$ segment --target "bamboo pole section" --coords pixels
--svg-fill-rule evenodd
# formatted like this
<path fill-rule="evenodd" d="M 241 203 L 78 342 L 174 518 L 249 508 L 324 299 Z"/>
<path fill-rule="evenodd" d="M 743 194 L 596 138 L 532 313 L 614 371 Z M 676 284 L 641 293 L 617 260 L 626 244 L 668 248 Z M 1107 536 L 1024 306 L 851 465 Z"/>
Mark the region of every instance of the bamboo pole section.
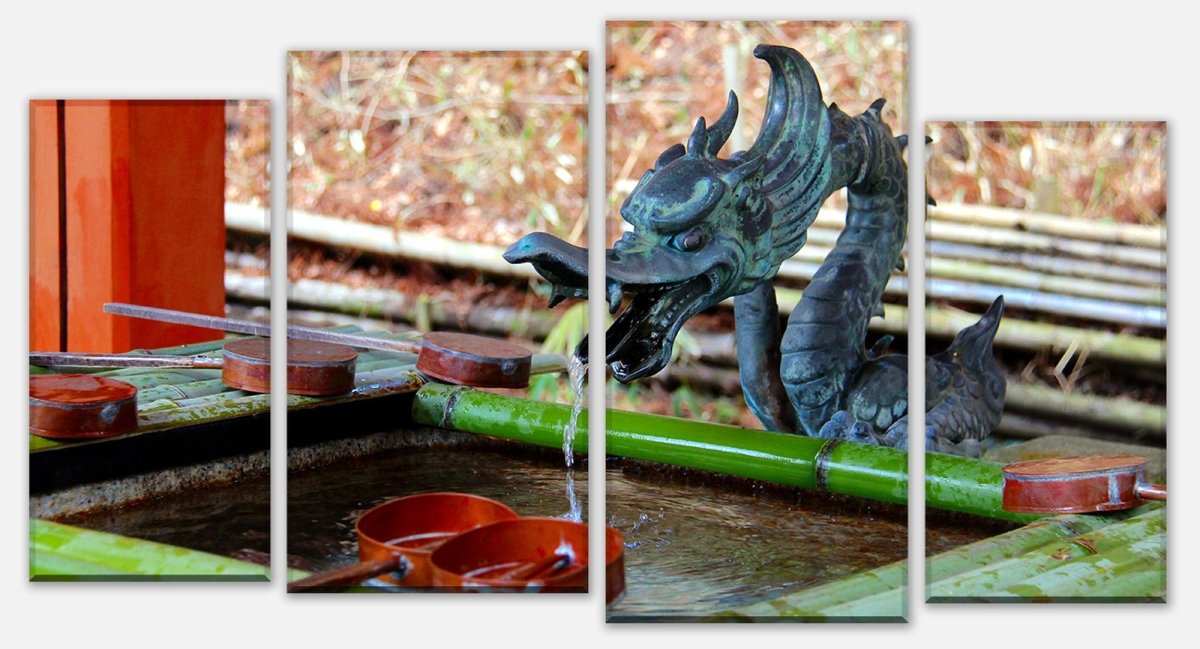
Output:
<path fill-rule="evenodd" d="M 1056 255 L 1048 255 L 1016 250 L 1005 250 L 951 242 L 926 240 L 926 258 L 958 259 L 1004 266 L 1021 268 L 1056 275 L 1076 277 L 1143 286 L 1162 287 L 1166 285 L 1166 270 L 1148 269 Z"/>
<path fill-rule="evenodd" d="M 36 519 L 30 521 L 30 578 L 34 581 L 73 581 L 101 576 L 107 579 L 154 580 L 178 580 L 267 581 L 270 568 L 213 554 Z"/>
<path fill-rule="evenodd" d="M 1111 298 L 1118 294 L 1142 290 L 1119 285 L 1092 285 L 1085 288 L 1100 294 L 1103 298 L 1054 293 L 1017 286 L 1006 286 L 934 277 L 926 277 L 926 294 L 928 298 L 964 301 L 988 306 L 998 296 L 1003 294 L 1009 307 L 1111 323 L 1150 328 L 1166 328 L 1166 311 L 1160 306 L 1144 303 L 1127 303 Z M 810 281 L 820 264 L 790 261 L 784 261 L 779 270 L 778 278 Z M 885 286 L 884 295 L 902 299 L 907 297 L 909 290 L 907 277 L 893 274 Z M 1107 286 L 1114 286 L 1113 295 L 1103 293 Z M 1068 285 L 1077 280 L 1068 279 L 1065 283 Z M 1165 293 L 1159 292 L 1159 297 L 1165 300 Z M 1134 295 L 1148 300 L 1150 296 Z"/>
<path fill-rule="evenodd" d="M 1079 421 L 1098 426 L 1128 430 L 1142 436 L 1161 438 L 1166 436 L 1166 408 L 1160 405 L 1150 404 L 1122 397 L 1104 397 L 1079 393 L 1069 394 L 1049 387 L 1011 381 L 1007 387 L 1006 408 L 1048 416 Z"/>
<path fill-rule="evenodd" d="M 907 453 L 891 448 L 836 441 L 611 409 L 607 411 L 606 450 L 607 454 L 779 484 L 901 504 L 907 503 Z M 480 434 L 551 448 L 562 448 L 563 432 L 571 409 L 567 406 L 504 396 L 460 387 L 431 383 L 418 390 L 412 408 L 413 420 L 420 424 Z M 1001 506 L 1001 465 L 993 463 L 932 453 L 927 456 L 926 494 L 928 506 L 1023 523 L 1039 517 L 1005 512 Z M 586 452 L 588 446 L 586 413 L 578 419 L 578 432 L 573 445 L 576 452 Z"/>
<path fill-rule="evenodd" d="M 926 278 L 926 293 L 928 298 L 954 300 L 989 305 L 1000 295 L 1004 295 L 1006 307 L 1040 312 L 1052 315 L 1069 316 L 1093 321 L 1147 328 L 1166 329 L 1166 308 L 1142 304 L 1129 304 L 1115 301 L 1047 293 L 1018 287 L 1005 287 L 936 278 Z M 905 295 L 908 286 L 904 283 Z"/>
<path fill-rule="evenodd" d="M 1105 429 L 1067 424 L 1012 412 L 1004 412 L 1001 420 L 993 430 L 994 435 L 1024 440 L 1047 436 L 1065 436 L 1124 442 L 1130 442 L 1130 435 Z"/>
<path fill-rule="evenodd" d="M 1022 250 L 1047 254 L 1065 255 L 1111 263 L 1161 270 L 1166 270 L 1166 250 L 1145 248 L 1052 236 L 1043 234 L 984 228 L 967 224 L 933 221 L 926 221 L 927 239 L 985 246 L 995 248 Z"/>
<path fill-rule="evenodd" d="M 530 265 L 524 264 L 515 266 L 504 260 L 498 247 L 452 240 L 447 238 L 402 231 L 391 228 L 330 217 L 292 209 L 289 214 L 289 236 L 326 245 L 351 248 L 382 255 L 401 257 L 502 275 L 519 276 L 531 279 L 538 277 Z M 262 219 L 260 208 L 245 209 L 244 205 L 227 203 L 225 209 L 226 226 L 235 230 L 262 235 L 270 234 Z"/>
<path fill-rule="evenodd" d="M 1166 302 L 1166 292 L 1163 288 L 1128 284 L 1084 278 L 1050 274 L 1023 269 L 934 256 L 929 256 L 927 260 L 926 277 L 950 279 L 1034 290 L 1041 292 L 1083 297 L 1100 298 L 1113 301 L 1156 306 L 1163 306 Z"/>
<path fill-rule="evenodd" d="M 1062 215 L 973 204 L 955 203 L 941 203 L 927 208 L 927 218 L 1073 238 L 1152 248 L 1166 249 L 1166 229 L 1161 226 L 1119 223 L 1072 218 Z"/>

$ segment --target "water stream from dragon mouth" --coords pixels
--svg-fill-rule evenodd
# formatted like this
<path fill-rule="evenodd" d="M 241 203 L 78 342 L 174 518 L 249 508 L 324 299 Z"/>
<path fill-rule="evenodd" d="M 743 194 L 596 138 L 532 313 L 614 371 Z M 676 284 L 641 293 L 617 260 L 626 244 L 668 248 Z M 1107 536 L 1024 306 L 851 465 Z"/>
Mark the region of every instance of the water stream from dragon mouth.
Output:
<path fill-rule="evenodd" d="M 564 429 L 563 444 L 563 450 L 565 462 L 567 469 L 567 479 L 566 490 L 568 499 L 569 511 L 563 516 L 569 520 L 582 522 L 582 510 L 575 489 L 573 442 L 578 428 L 578 419 L 581 415 L 584 403 L 584 384 L 586 380 L 588 364 L 577 355 L 572 355 L 568 363 L 568 374 L 570 387 L 572 394 L 572 410 L 567 424 Z"/>

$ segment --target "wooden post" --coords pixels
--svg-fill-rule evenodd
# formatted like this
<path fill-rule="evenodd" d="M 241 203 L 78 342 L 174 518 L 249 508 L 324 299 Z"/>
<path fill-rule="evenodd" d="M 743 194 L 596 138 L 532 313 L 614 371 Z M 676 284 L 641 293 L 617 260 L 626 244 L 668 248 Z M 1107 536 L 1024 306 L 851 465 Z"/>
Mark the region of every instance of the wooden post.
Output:
<path fill-rule="evenodd" d="M 65 279 L 60 257 L 65 239 L 65 207 L 61 199 L 60 119 L 62 114 L 62 103 L 54 100 L 34 100 L 30 105 L 30 325 L 30 348 L 34 350 L 66 350 L 65 311 L 63 307 L 62 283 Z"/>
<path fill-rule="evenodd" d="M 109 353 L 219 339 L 221 332 L 107 315 L 102 312 L 104 302 L 117 301 L 217 315 L 224 315 L 224 101 L 140 101 L 70 100 L 63 102 L 35 102 L 32 107 L 31 242 L 31 348 Z M 44 151 L 49 151 L 48 117 L 40 114 L 56 109 L 57 181 L 50 190 L 51 170 Z M 52 195 L 61 200 L 55 222 L 64 226 L 53 246 L 48 214 L 54 206 Z M 66 314 L 57 332 L 51 325 L 55 311 Z M 61 290 L 56 294 L 48 288 L 51 273 Z M 49 259 L 62 259 L 61 267 L 54 268 Z"/>

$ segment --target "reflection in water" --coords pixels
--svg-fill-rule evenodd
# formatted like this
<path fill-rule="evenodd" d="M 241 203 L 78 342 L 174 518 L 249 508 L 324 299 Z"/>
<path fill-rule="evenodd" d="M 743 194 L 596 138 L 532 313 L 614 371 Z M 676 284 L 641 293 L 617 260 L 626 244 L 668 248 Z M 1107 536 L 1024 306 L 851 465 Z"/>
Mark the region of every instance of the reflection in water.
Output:
<path fill-rule="evenodd" d="M 799 491 L 773 490 L 768 494 L 742 483 L 713 486 L 697 480 L 667 479 L 656 473 L 623 473 L 618 462 L 612 462 L 606 474 L 607 522 L 625 535 L 626 596 L 608 610 L 612 617 L 704 615 L 823 583 L 903 559 L 908 554 L 904 510 L 845 499 L 834 502 Z"/>
<path fill-rule="evenodd" d="M 57 522 L 228 556 L 247 550 L 264 554 L 270 551 L 270 481 L 266 476 L 225 486 L 188 490 L 128 507 L 60 518 Z"/>
<path fill-rule="evenodd" d="M 370 508 L 392 498 L 429 491 L 451 491 L 469 493 L 498 500 L 524 516 L 564 516 L 563 496 L 564 469 L 561 455 L 514 445 L 511 450 L 489 444 L 485 446 L 450 446 L 406 448 L 290 474 L 288 478 L 288 552 L 290 564 L 309 570 L 321 570 L 355 563 L 357 559 L 357 538 L 353 527 L 357 518 Z M 586 504 L 586 481 L 579 481 L 580 500 Z"/>

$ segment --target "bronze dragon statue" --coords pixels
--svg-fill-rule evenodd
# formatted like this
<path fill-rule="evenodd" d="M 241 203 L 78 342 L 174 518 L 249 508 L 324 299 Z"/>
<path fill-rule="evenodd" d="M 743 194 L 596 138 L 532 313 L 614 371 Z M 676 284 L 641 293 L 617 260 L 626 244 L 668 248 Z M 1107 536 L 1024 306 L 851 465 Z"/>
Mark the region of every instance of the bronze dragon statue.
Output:
<path fill-rule="evenodd" d="M 906 136 L 895 137 L 881 118 L 882 98 L 855 118 L 824 102 L 814 69 L 798 52 L 787 47 L 760 45 L 753 53 L 772 67 L 767 110 L 760 132 L 750 149 L 723 159 L 717 156 L 736 123 L 739 102 L 731 91 L 724 113 L 710 127 L 701 117 L 687 143 L 667 147 L 622 205 L 620 215 L 633 226 L 606 254 L 606 294 L 614 313 L 630 295 L 627 305 L 606 332 L 606 360 L 616 378 L 624 383 L 659 372 L 668 363 L 675 338 L 686 319 L 728 298 L 734 297 L 739 374 L 747 403 L 768 429 L 908 448 L 908 357 L 886 352 L 887 338 L 868 351 L 865 346 L 869 319 L 882 313 L 882 294 L 892 269 L 901 267 L 907 225 Z M 961 331 L 946 351 L 926 359 L 926 431 L 927 449 L 975 456 L 1000 417 L 1006 385 L 991 348 L 1004 305 L 1000 297 L 977 324 Z M 827 197 L 845 186 L 849 202 L 845 227 L 782 330 L 772 280 L 781 265 L 805 244 L 808 229 Z M 587 251 L 544 233 L 530 233 L 504 253 L 510 263 L 530 262 L 552 286 L 551 307 L 563 298 L 587 296 Z M 575 353 L 585 358 L 586 339 Z"/>

